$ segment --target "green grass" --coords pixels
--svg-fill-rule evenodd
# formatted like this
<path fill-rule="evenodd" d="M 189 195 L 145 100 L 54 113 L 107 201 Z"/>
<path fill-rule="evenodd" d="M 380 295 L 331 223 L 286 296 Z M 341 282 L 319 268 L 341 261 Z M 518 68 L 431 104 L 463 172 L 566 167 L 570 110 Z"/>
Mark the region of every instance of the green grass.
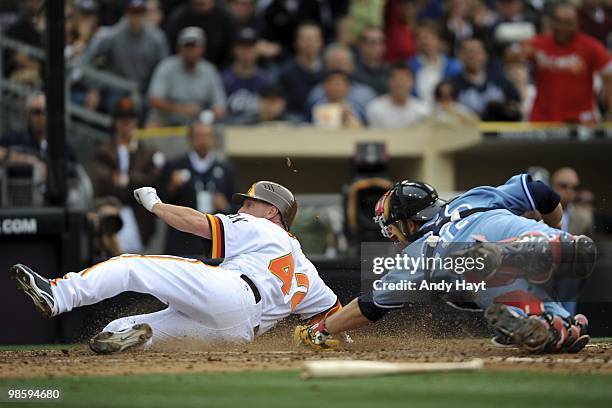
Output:
<path fill-rule="evenodd" d="M 467 407 L 471 408 L 536 407 L 612 407 L 612 375 L 579 374 L 574 375 L 530 372 L 509 372 L 485 370 L 477 373 L 447 373 L 383 377 L 360 379 L 301 381 L 297 372 L 251 372 L 166 375 L 160 374 L 105 377 L 78 377 L 43 380 L 12 380 L 0 379 L 0 387 L 61 387 L 64 392 L 63 404 L 44 404 L 45 407 L 60 406 L 85 408 L 104 407 L 243 407 L 247 408 L 296 407 L 320 408 L 391 407 Z M 40 403 L 18 403 L 16 407 L 41 407 Z M 0 403 L 0 408 L 10 405 Z"/>

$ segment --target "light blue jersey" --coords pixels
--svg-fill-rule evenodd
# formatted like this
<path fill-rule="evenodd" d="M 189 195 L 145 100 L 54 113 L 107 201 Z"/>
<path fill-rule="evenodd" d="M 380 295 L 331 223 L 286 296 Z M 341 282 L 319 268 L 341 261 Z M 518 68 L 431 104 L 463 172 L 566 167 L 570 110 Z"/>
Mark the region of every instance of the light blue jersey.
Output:
<path fill-rule="evenodd" d="M 432 252 L 428 254 L 427 239 L 431 232 L 407 246 L 402 252 L 412 258 L 418 257 L 439 256 L 444 259 L 451 250 L 456 251 L 461 242 L 467 246 L 475 242 L 477 237 L 482 237 L 491 242 L 497 242 L 516 237 L 527 232 L 539 231 L 551 235 L 557 235 L 563 232 L 540 222 L 520 216 L 537 208 L 529 188 L 530 176 L 526 174 L 512 176 L 505 184 L 497 187 L 485 186 L 474 188 L 452 200 L 444 209 L 444 215 L 438 215 L 422 227 L 424 230 L 442 216 L 451 217 L 452 213 L 478 208 L 486 208 L 486 211 L 477 212 L 462 219 L 448 222 L 438 232 L 439 239 Z M 512 290 L 524 290 L 534 293 L 545 302 L 545 309 L 564 318 L 570 314 L 549 296 L 542 287 L 536 287 L 522 279 L 518 279 L 510 285 L 490 288 L 479 292 L 472 298 L 463 300 L 475 303 L 484 309 L 497 297 Z M 410 301 L 419 302 L 426 302 L 429 295 L 423 292 L 408 293 L 399 291 L 374 290 L 372 299 L 380 307 L 398 307 L 407 301 L 406 296 L 411 297 Z M 426 271 L 417 269 L 416 272 L 403 270 L 392 270 L 383 278 L 383 282 L 392 282 L 413 281 L 418 284 L 424 279 Z M 443 279 L 445 275 L 457 279 L 458 275 L 442 270 L 431 270 L 431 276 L 437 280 Z M 453 243 L 449 248 L 448 243 Z"/>

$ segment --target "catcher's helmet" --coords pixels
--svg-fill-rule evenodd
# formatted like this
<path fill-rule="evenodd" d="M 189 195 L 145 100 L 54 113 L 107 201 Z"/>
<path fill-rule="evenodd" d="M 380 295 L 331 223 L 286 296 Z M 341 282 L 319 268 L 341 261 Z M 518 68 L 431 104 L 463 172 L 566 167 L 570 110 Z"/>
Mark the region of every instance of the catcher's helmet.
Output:
<path fill-rule="evenodd" d="M 410 220 L 418 222 L 426 222 L 432 219 L 439 211 L 446 202 L 440 199 L 437 192 L 433 187 L 428 184 L 420 182 L 412 182 L 405 180 L 397 183 L 379 199 L 375 207 L 375 214 L 374 221 L 380 225 L 383 236 L 387 237 L 396 242 L 406 242 L 408 237 L 400 221 L 405 220 Z"/>
<path fill-rule="evenodd" d="M 287 231 L 289 230 L 297 212 L 298 207 L 297 202 L 292 192 L 285 187 L 277 183 L 268 181 L 259 181 L 252 184 L 247 193 L 237 193 L 233 195 L 232 200 L 235 204 L 241 205 L 246 198 L 249 198 L 263 201 L 276 207 L 280 212 L 282 221 Z"/>

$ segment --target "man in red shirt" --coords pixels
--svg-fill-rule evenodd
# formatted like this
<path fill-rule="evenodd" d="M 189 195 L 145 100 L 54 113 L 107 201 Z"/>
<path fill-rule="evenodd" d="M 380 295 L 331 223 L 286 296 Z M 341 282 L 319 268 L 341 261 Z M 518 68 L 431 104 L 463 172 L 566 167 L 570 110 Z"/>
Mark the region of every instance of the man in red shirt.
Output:
<path fill-rule="evenodd" d="M 533 66 L 537 92 L 530 120 L 542 122 L 567 122 L 593 124 L 598 120 L 595 105 L 595 95 L 593 89 L 593 75 L 597 73 L 603 78 L 605 100 L 607 104 L 609 117 L 612 106 L 612 60 L 607 51 L 598 40 L 579 31 L 577 11 L 572 4 L 560 3 L 553 9 L 551 21 L 552 34 L 539 35 L 524 44 L 524 49 Z"/>
<path fill-rule="evenodd" d="M 385 11 L 386 42 L 385 47 L 386 51 L 384 57 L 385 61 L 389 63 L 404 61 L 415 54 L 416 48 L 416 43 L 413 29 L 415 25 L 417 12 L 417 3 L 409 0 L 391 0 L 386 2 Z"/>

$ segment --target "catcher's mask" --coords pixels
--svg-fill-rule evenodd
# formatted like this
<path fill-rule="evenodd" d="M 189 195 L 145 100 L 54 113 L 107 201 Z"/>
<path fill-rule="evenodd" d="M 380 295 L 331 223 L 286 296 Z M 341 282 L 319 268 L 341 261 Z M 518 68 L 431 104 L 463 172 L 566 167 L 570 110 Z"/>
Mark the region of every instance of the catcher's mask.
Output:
<path fill-rule="evenodd" d="M 411 234 L 406 229 L 405 220 L 410 220 L 421 223 L 431 220 L 439 211 L 445 203 L 443 200 L 439 199 L 437 192 L 433 187 L 425 183 L 419 182 L 412 182 L 405 180 L 395 184 L 393 188 L 386 192 L 378 201 L 375 207 L 375 211 L 374 222 L 380 226 L 382 235 L 396 243 L 405 243 L 411 241 Z"/>

